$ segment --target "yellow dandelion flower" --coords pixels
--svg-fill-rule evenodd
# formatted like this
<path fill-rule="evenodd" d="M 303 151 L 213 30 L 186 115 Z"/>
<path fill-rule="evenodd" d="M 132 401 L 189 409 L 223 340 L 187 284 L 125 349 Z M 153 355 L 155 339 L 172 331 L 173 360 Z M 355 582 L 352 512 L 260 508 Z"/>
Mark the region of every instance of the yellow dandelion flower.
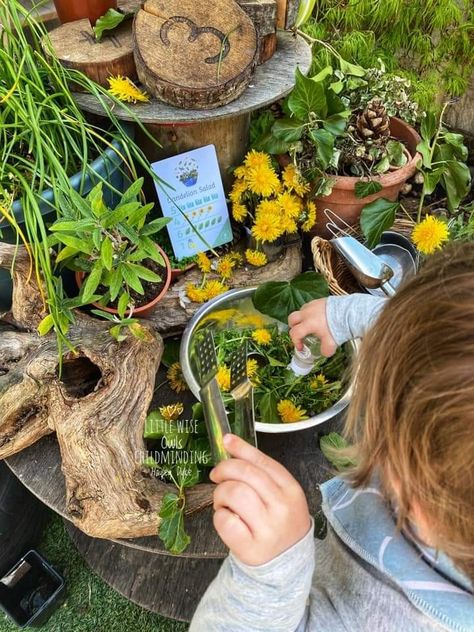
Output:
<path fill-rule="evenodd" d="M 271 167 L 265 166 L 257 166 L 259 167 L 250 168 L 246 177 L 247 188 L 254 194 L 267 198 L 269 197 L 279 189 L 281 185 L 277 175 Z"/>
<path fill-rule="evenodd" d="M 216 379 L 221 390 L 226 392 L 230 390 L 231 378 L 231 374 L 230 370 L 231 369 L 224 365 L 219 367 L 216 375 Z"/>
<path fill-rule="evenodd" d="M 197 256 L 197 264 L 200 270 L 204 273 L 209 273 L 211 270 L 211 261 L 208 257 L 204 252 L 199 252 Z"/>
<path fill-rule="evenodd" d="M 412 241 L 420 252 L 426 255 L 432 254 L 433 252 L 441 247 L 442 243 L 449 239 L 449 233 L 447 224 L 443 221 L 431 215 L 426 217 L 423 221 L 416 225 L 412 233 Z"/>
<path fill-rule="evenodd" d="M 243 257 L 241 253 L 235 251 L 231 251 L 227 256 L 233 260 L 235 264 L 235 265 L 239 265 L 243 263 Z"/>
<path fill-rule="evenodd" d="M 204 285 L 203 289 L 205 297 L 205 300 L 210 300 L 223 293 L 229 290 L 229 287 L 225 285 L 225 284 L 218 280 L 210 280 Z"/>
<path fill-rule="evenodd" d="M 255 342 L 263 347 L 271 343 L 272 337 L 271 333 L 268 329 L 262 328 L 257 328 L 252 333 L 252 337 Z"/>
<path fill-rule="evenodd" d="M 310 187 L 308 183 L 305 183 L 301 174 L 297 168 L 294 164 L 290 163 L 285 168 L 282 174 L 282 178 L 284 186 L 290 191 L 294 191 L 298 195 L 301 197 L 305 195 L 309 191 Z"/>
<path fill-rule="evenodd" d="M 305 220 L 301 225 L 301 229 L 305 232 L 310 231 L 313 227 L 316 221 L 316 205 L 312 202 L 308 202 L 307 206 L 305 210 Z"/>
<path fill-rule="evenodd" d="M 268 261 L 266 254 L 257 250 L 247 249 L 245 252 L 245 256 L 246 260 L 249 264 L 254 266 L 259 267 L 266 265 Z"/>
<path fill-rule="evenodd" d="M 249 168 L 271 167 L 271 160 L 269 155 L 265 153 L 256 151 L 257 150 L 251 150 L 246 156 L 244 162 L 245 166 Z"/>
<path fill-rule="evenodd" d="M 217 274 L 219 274 L 222 279 L 228 279 L 233 275 L 233 271 L 237 264 L 235 257 L 230 254 L 223 256 L 219 258 L 216 269 Z"/>
<path fill-rule="evenodd" d="M 261 315 L 257 313 L 253 313 L 249 314 L 240 314 L 236 320 L 236 324 L 243 327 L 249 327 L 260 328 L 264 327 L 265 323 L 265 318 Z"/>
<path fill-rule="evenodd" d="M 283 232 L 288 234 L 290 235 L 296 233 L 298 229 L 297 224 L 295 220 L 283 214 L 283 215 L 280 220 L 280 226 Z"/>
<path fill-rule="evenodd" d="M 291 400 L 286 399 L 284 400 L 280 400 L 277 405 L 277 409 L 281 419 L 285 423 L 292 423 L 300 421 L 308 418 L 305 410 L 300 407 L 295 405 Z"/>
<path fill-rule="evenodd" d="M 179 393 L 188 389 L 188 387 L 183 375 L 181 365 L 179 362 L 174 362 L 169 368 L 166 376 L 169 382 L 171 388 L 178 393 Z"/>
<path fill-rule="evenodd" d="M 145 102 L 149 101 L 149 96 L 138 88 L 128 77 L 120 76 L 121 75 L 115 77 L 111 76 L 107 80 L 109 84 L 109 93 L 121 101 L 129 103 Z"/>
<path fill-rule="evenodd" d="M 249 169 L 245 165 L 241 165 L 234 170 L 234 176 L 238 179 L 245 181 L 247 177 Z"/>
<path fill-rule="evenodd" d="M 310 381 L 310 386 L 313 390 L 317 390 L 327 385 L 328 381 L 326 377 L 321 373 L 316 376 Z"/>
<path fill-rule="evenodd" d="M 232 208 L 232 215 L 236 222 L 242 223 L 246 217 L 248 213 L 248 210 L 246 206 L 240 203 L 233 203 Z"/>
<path fill-rule="evenodd" d="M 268 242 L 272 242 L 278 239 L 283 233 L 283 229 L 279 216 L 272 216 L 268 214 L 262 214 L 257 217 L 251 230 L 251 232 L 257 241 Z"/>
<path fill-rule="evenodd" d="M 204 303 L 207 299 L 206 291 L 202 288 L 193 284 L 189 283 L 185 287 L 186 294 L 191 301 L 197 303 Z"/>
<path fill-rule="evenodd" d="M 209 315 L 204 318 L 202 322 L 208 322 L 212 321 L 224 325 L 231 322 L 235 317 L 238 313 L 236 309 L 230 308 L 228 309 L 218 310 L 210 313 Z"/>
<path fill-rule="evenodd" d="M 281 213 L 281 209 L 276 199 L 264 199 L 257 205 L 255 213 L 256 213 L 256 216 L 263 215 L 270 215 L 274 216 L 279 217 Z"/>
<path fill-rule="evenodd" d="M 234 183 L 232 188 L 229 194 L 229 199 L 235 204 L 241 203 L 241 198 L 243 194 L 247 189 L 246 185 L 244 180 L 237 178 Z"/>
<path fill-rule="evenodd" d="M 177 404 L 168 405 L 160 407 L 159 411 L 161 415 L 165 420 L 170 422 L 172 421 L 176 421 L 184 411 L 184 405 L 181 403 L 175 403 Z"/>
<path fill-rule="evenodd" d="M 278 196 L 277 201 L 283 215 L 292 219 L 298 218 L 302 211 L 303 207 L 302 200 L 296 196 L 288 192 L 284 192 Z"/>
<path fill-rule="evenodd" d="M 247 375 L 250 379 L 255 377 L 258 369 L 259 367 L 257 360 L 254 358 L 250 358 L 247 362 L 246 366 L 247 370 Z"/>

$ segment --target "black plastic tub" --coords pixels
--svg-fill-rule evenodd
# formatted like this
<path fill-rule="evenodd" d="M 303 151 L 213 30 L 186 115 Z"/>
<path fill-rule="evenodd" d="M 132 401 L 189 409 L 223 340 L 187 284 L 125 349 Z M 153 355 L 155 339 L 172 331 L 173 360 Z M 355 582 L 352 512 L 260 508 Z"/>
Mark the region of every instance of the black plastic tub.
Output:
<path fill-rule="evenodd" d="M 0 579 L 0 608 L 21 628 L 42 626 L 61 602 L 65 592 L 65 581 L 57 571 L 35 550 L 29 550 L 13 568 Z"/>

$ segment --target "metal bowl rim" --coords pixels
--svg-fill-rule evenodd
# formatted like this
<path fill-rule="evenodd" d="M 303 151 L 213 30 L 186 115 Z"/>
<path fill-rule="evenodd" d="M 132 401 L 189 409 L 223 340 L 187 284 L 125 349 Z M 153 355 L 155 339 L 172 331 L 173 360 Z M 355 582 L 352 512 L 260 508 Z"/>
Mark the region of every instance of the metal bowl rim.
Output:
<path fill-rule="evenodd" d="M 251 295 L 256 290 L 257 286 L 242 288 L 232 289 L 222 294 L 201 306 L 190 319 L 183 334 L 180 347 L 180 361 L 184 377 L 193 395 L 200 401 L 199 393 L 200 387 L 192 372 L 188 361 L 191 338 L 197 326 L 204 316 L 213 311 L 221 304 Z M 352 385 L 349 385 L 348 389 L 344 392 L 339 400 L 332 406 L 326 410 L 308 419 L 288 424 L 282 423 L 276 423 L 256 422 L 256 431 L 267 433 L 285 433 L 308 429 L 331 419 L 344 410 L 348 406 L 352 392 Z M 359 340 L 349 341 L 356 356 L 360 345 Z"/>

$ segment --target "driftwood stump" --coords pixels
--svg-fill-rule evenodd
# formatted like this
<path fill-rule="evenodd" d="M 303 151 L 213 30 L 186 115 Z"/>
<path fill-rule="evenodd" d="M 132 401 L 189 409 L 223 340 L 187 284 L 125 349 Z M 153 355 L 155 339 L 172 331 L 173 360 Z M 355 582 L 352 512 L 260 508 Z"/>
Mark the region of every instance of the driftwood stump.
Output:
<path fill-rule="evenodd" d="M 190 109 L 206 109 L 221 106 L 237 98 L 248 86 L 257 61 L 257 34 L 253 22 L 234 0 L 216 0 L 212 3 L 200 3 L 193 0 L 146 0 L 142 9 L 137 14 L 134 24 L 134 55 L 139 79 L 154 96 L 172 105 Z"/>
<path fill-rule="evenodd" d="M 74 347 L 74 352 L 64 347 L 62 374 L 58 370 L 58 349 L 54 333 L 41 338 L 35 331 L 43 315 L 43 306 L 38 286 L 29 276 L 29 261 L 25 250 L 1 243 L 0 248 L 0 267 L 9 269 L 14 261 L 14 290 L 12 311 L 0 318 L 0 458 L 11 456 L 32 444 L 48 433 L 56 432 L 60 448 L 67 495 L 67 513 L 72 522 L 90 536 L 106 538 L 129 538 L 156 534 L 159 521 L 157 516 L 164 493 L 172 488 L 149 474 L 142 466 L 145 453 L 143 429 L 163 348 L 162 340 L 151 324 L 143 321 L 149 332 L 149 339 L 144 342 L 131 337 L 118 344 L 108 333 L 109 324 L 91 318 L 78 312 L 68 336 Z M 211 503 L 211 486 L 199 485 L 189 490 L 187 505 L 189 514 Z"/>

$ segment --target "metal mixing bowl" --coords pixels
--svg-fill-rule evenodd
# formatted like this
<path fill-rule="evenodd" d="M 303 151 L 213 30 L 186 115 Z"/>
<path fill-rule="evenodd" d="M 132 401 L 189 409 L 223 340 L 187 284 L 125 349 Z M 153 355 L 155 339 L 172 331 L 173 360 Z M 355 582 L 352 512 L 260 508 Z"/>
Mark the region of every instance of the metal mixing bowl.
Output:
<path fill-rule="evenodd" d="M 195 341 L 197 332 L 204 327 L 210 327 L 214 330 L 218 327 L 225 327 L 225 322 L 218 324 L 209 317 L 212 313 L 229 309 L 242 309 L 247 313 L 252 310 L 267 319 L 269 323 L 278 322 L 257 312 L 251 305 L 251 298 L 256 289 L 255 287 L 247 288 L 231 290 L 219 296 L 205 304 L 198 310 L 189 322 L 183 335 L 180 348 L 180 360 L 184 376 L 193 395 L 199 400 L 199 394 L 200 388 L 196 363 Z M 318 425 L 333 418 L 344 410 L 348 405 L 351 394 L 350 386 L 335 404 L 326 410 L 308 419 L 293 423 L 272 423 L 256 422 L 256 431 L 266 433 L 284 433 L 302 430 Z M 359 341 L 347 343 L 353 355 L 357 352 Z M 279 323 L 280 329 L 285 327 Z"/>

